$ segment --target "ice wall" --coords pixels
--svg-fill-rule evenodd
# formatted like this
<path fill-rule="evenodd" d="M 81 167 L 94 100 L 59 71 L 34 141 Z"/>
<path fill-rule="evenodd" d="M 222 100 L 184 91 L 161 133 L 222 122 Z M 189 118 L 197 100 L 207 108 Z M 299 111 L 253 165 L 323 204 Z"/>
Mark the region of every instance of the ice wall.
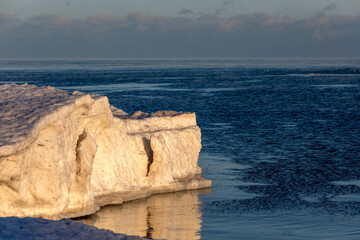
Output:
<path fill-rule="evenodd" d="M 106 97 L 76 92 L 71 93 L 50 87 L 38 87 L 30 85 L 7 84 L 0 86 L 0 216 L 39 217 L 54 219 L 81 216 L 95 212 L 101 206 L 112 203 L 117 203 L 147 196 L 156 193 L 209 187 L 211 182 L 200 177 L 201 170 L 197 164 L 198 157 L 201 146 L 201 134 L 196 122 L 195 113 L 157 112 L 150 115 L 140 112 L 130 115 L 110 105 Z"/>

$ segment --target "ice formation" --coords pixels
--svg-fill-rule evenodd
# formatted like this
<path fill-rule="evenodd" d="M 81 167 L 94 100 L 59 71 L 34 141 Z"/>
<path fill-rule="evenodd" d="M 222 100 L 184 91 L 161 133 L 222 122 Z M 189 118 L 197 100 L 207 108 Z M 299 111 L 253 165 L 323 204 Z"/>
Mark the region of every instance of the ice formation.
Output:
<path fill-rule="evenodd" d="M 107 97 L 83 93 L 75 91 L 71 93 L 50 87 L 39 87 L 31 85 L 6 84 L 0 86 L 0 216 L 37 217 L 52 219 L 82 216 L 95 212 L 101 206 L 109 204 L 117 204 L 156 193 L 210 187 L 211 181 L 203 179 L 197 161 L 201 146 L 201 135 L 194 113 L 179 113 L 167 111 L 156 112 L 150 115 L 140 112 L 129 115 L 109 104 Z"/>

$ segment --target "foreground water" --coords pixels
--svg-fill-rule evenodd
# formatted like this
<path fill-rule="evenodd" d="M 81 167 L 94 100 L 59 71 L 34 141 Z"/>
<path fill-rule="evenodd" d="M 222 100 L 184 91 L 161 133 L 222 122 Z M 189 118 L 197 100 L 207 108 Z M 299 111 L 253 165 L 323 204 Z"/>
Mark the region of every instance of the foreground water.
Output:
<path fill-rule="evenodd" d="M 89 224 L 119 232 L 151 238 L 192 239 L 360 239 L 360 60 L 290 60 L 269 59 L 265 60 L 101 60 L 33 61 L 0 61 L 0 84 L 13 82 L 52 86 L 66 90 L 92 92 L 108 96 L 110 103 L 130 113 L 139 110 L 150 112 L 158 110 L 168 110 L 196 112 L 198 124 L 202 130 L 203 147 L 199 161 L 204 177 L 213 180 L 213 189 L 157 195 L 116 206 L 107 206 L 94 215 L 76 220 Z"/>

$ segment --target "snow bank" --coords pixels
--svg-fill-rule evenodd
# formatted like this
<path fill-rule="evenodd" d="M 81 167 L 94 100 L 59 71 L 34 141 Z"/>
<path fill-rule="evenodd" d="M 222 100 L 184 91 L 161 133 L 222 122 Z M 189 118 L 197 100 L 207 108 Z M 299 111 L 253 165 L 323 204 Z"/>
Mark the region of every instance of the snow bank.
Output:
<path fill-rule="evenodd" d="M 201 134 L 196 122 L 195 113 L 157 112 L 150 115 L 140 112 L 130 115 L 110 105 L 106 97 L 78 92 L 71 93 L 50 87 L 38 87 L 30 85 L 7 84 L 0 86 L 0 216 L 39 217 L 54 219 L 82 216 L 95 212 L 102 205 L 113 204 L 148 196 L 154 193 L 169 192 L 187 189 L 205 188 L 211 186 L 211 181 L 201 178 L 201 170 L 197 164 L 198 157 L 201 147 Z"/>

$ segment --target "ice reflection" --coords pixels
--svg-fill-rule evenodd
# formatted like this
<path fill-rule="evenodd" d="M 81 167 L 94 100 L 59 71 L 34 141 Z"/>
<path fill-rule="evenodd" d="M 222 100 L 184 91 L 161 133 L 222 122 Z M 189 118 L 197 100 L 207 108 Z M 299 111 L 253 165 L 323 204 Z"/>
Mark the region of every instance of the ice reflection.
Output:
<path fill-rule="evenodd" d="M 210 193 L 212 189 L 201 189 L 203 190 L 184 191 L 173 193 L 162 194 L 154 195 L 148 198 L 136 200 L 124 203 L 120 205 L 112 205 L 106 206 L 96 213 L 86 217 L 75 219 L 75 220 L 104 229 L 108 229 L 117 233 L 124 233 L 130 235 L 137 235 L 151 239 L 200 239 L 201 223 L 202 220 L 201 205 L 198 195 Z"/>

